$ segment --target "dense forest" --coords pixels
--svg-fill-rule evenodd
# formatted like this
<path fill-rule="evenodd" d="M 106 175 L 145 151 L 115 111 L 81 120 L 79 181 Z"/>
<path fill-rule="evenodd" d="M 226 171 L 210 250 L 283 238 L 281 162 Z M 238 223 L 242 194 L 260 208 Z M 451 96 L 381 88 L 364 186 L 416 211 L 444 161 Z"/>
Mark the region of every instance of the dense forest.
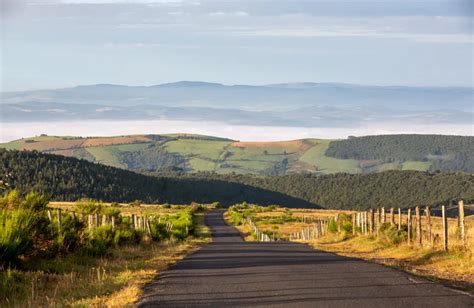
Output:
<path fill-rule="evenodd" d="M 474 137 L 466 136 L 421 135 L 380 135 L 377 136 L 352 137 L 348 139 L 336 141 L 332 141 L 326 151 L 326 155 L 332 157 L 342 159 L 373 160 L 379 160 L 385 162 L 424 161 L 432 161 L 429 171 L 455 171 L 455 170 L 474 173 Z"/>
<path fill-rule="evenodd" d="M 53 200 L 71 201 L 86 197 L 110 201 L 130 202 L 138 199 L 147 202 L 189 203 L 193 201 L 204 203 L 218 201 L 225 206 L 244 201 L 265 205 L 274 204 L 290 207 L 363 208 L 374 206 L 396 206 L 405 207 L 417 205 L 435 205 L 462 198 L 468 201 L 474 200 L 474 175 L 462 173 L 434 173 L 411 171 L 389 171 L 373 174 L 340 174 L 321 176 L 298 174 L 283 176 L 273 176 L 265 177 L 237 175 L 220 175 L 213 173 L 201 173 L 194 175 L 163 175 L 149 176 L 73 158 L 35 152 L 7 150 L 0 149 L 0 180 L 23 193 L 34 191 L 51 196 Z"/>

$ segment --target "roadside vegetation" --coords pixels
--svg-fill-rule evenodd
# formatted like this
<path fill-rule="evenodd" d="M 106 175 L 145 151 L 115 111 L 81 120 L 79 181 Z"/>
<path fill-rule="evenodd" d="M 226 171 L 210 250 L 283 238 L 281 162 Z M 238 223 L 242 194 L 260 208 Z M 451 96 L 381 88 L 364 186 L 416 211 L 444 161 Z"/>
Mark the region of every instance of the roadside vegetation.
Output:
<path fill-rule="evenodd" d="M 293 209 L 277 207 L 265 207 L 243 203 L 230 207 L 225 215 L 226 219 L 240 230 L 244 238 L 251 241 L 258 240 L 248 222 L 249 218 L 263 234 L 267 234 L 272 241 L 288 240 L 306 243 L 317 249 L 333 252 L 343 255 L 360 258 L 380 263 L 401 269 L 455 286 L 474 293 L 474 215 L 465 218 L 465 243 L 460 240 L 460 230 L 457 218 L 448 218 L 448 236 L 449 250 L 444 252 L 442 240 L 442 217 L 431 216 L 431 241 L 426 240 L 427 233 L 423 230 L 423 240 L 421 245 L 416 242 L 416 227 L 412 226 L 411 241 L 408 243 L 408 236 L 407 213 L 401 215 L 401 227 L 388 221 L 374 227 L 374 232 L 365 234 L 358 224 L 354 225 L 353 215 L 357 213 L 352 211 Z M 318 222 L 325 228 L 320 236 L 316 229 Z M 423 222 L 426 217 L 422 216 Z"/>
<path fill-rule="evenodd" d="M 152 280 L 157 273 L 183 257 L 202 243 L 210 240 L 210 236 L 203 224 L 203 215 L 210 206 L 199 204 L 192 204 L 188 206 L 165 205 L 143 205 L 138 201 L 131 204 L 108 204 L 92 200 L 83 200 L 73 203 L 49 203 L 48 199 L 36 193 L 31 193 L 22 198 L 16 191 L 12 191 L 0 198 L 0 307 L 34 306 L 113 306 L 131 304 L 136 301 L 144 284 Z"/>

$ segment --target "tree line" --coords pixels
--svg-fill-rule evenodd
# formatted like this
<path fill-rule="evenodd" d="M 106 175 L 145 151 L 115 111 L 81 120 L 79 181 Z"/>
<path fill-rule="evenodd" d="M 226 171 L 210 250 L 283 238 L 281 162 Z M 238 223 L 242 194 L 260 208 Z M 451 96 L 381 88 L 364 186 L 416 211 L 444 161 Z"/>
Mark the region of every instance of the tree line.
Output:
<path fill-rule="evenodd" d="M 372 174 L 339 174 L 320 176 L 309 174 L 298 174 L 264 177 L 248 175 L 219 175 L 215 173 L 201 173 L 190 175 L 165 175 L 158 173 L 145 175 L 73 158 L 35 152 L 0 149 L 0 180 L 7 184 L 6 189 L 15 189 L 24 194 L 33 191 L 50 196 L 51 200 L 73 201 L 83 198 L 91 198 L 111 202 L 128 202 L 139 200 L 150 203 L 154 202 L 180 204 L 188 204 L 192 202 L 209 203 L 217 201 L 226 206 L 246 201 L 263 205 L 275 204 L 290 207 L 319 207 L 339 209 L 362 209 L 379 206 L 392 207 L 405 207 L 417 205 L 433 205 L 446 204 L 453 200 L 463 199 L 467 202 L 474 201 L 474 178 L 473 174 L 439 172 L 435 173 L 414 171 L 389 171 Z"/>
<path fill-rule="evenodd" d="M 326 155 L 332 157 L 342 159 L 373 160 L 379 160 L 383 162 L 426 161 L 432 161 L 429 171 L 461 171 L 474 173 L 474 158 L 472 154 L 474 151 L 474 137 L 466 136 L 426 135 L 380 135 L 376 136 L 353 137 L 344 140 L 332 141 L 326 151 Z"/>

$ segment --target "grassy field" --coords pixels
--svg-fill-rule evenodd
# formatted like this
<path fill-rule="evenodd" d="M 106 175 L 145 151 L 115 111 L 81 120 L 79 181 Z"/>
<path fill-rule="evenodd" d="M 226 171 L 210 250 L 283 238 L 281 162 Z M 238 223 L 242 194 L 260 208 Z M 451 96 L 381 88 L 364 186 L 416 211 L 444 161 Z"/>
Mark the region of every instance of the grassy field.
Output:
<path fill-rule="evenodd" d="M 358 161 L 354 160 L 345 160 L 337 159 L 325 156 L 325 153 L 329 145 L 330 140 L 312 140 L 313 146 L 300 157 L 300 161 L 310 165 L 314 165 L 318 173 L 327 174 L 340 172 L 357 173 L 361 172 Z"/>
<path fill-rule="evenodd" d="M 158 273 L 196 249 L 202 244 L 210 241 L 210 232 L 204 224 L 204 211 L 194 213 L 194 228 L 193 235 L 181 240 L 144 241 L 139 244 L 109 248 L 106 255 L 98 257 L 87 255 L 77 252 L 62 254 L 52 257 L 43 256 L 23 260 L 21 267 L 7 267 L 0 271 L 0 307 L 6 307 L 27 306 L 31 307 L 46 306 L 71 306 L 75 307 L 108 306 L 124 306 L 133 305 L 142 292 L 142 287 L 153 279 Z M 133 214 L 144 215 L 157 215 L 161 217 L 178 214 L 185 210 L 184 206 L 122 204 L 118 206 L 121 215 L 126 216 Z M 52 208 L 60 208 L 66 211 L 77 211 L 76 203 L 70 202 L 53 202 L 48 205 Z M 105 208 L 111 204 L 103 204 Z"/>
<path fill-rule="evenodd" d="M 354 173 L 367 172 L 374 172 L 392 169 L 415 170 L 427 170 L 430 166 L 431 162 L 420 162 L 416 161 L 385 163 L 378 161 L 362 161 L 347 159 L 338 159 L 326 156 L 325 153 L 332 140 L 316 139 L 308 139 L 272 142 L 241 142 L 206 136 L 183 134 L 170 134 L 166 135 L 144 135 L 82 138 L 70 137 L 43 136 L 23 139 L 1 144 L 0 147 L 19 150 L 23 149 L 35 150 L 87 159 L 93 161 L 116 167 L 128 168 L 121 160 L 121 154 L 125 152 L 143 152 L 160 150 L 177 155 L 184 160 L 187 172 L 212 171 L 223 174 L 228 173 L 267 175 L 272 174 L 282 174 L 296 172 L 311 172 L 321 174 L 328 174 L 340 172 Z M 153 155 L 142 155 L 143 159 L 152 159 Z M 154 165 L 151 161 L 143 165 Z"/>
<path fill-rule="evenodd" d="M 333 252 L 343 255 L 360 258 L 399 268 L 420 275 L 444 282 L 471 292 L 474 292 L 474 216 L 467 216 L 466 221 L 466 233 L 467 241 L 464 247 L 460 241 L 459 230 L 456 218 L 448 218 L 449 248 L 448 252 L 443 251 L 441 242 L 442 222 L 441 218 L 431 216 L 433 238 L 434 240 L 432 244 L 425 242 L 421 247 L 415 243 L 408 244 L 406 240 L 394 242 L 392 237 L 382 232 L 380 236 L 359 234 L 353 235 L 351 231 L 329 232 L 322 237 L 311 240 L 296 240 L 310 245 L 317 249 Z M 250 217 L 260 230 L 277 240 L 289 240 L 291 234 L 298 232 L 306 228 L 314 228 L 314 222 L 310 218 L 332 219 L 337 215 L 353 213 L 349 211 L 314 210 L 259 207 L 252 210 L 239 210 L 240 215 L 228 211 L 225 216 L 227 220 L 237 226 L 246 240 L 252 241 L 256 240 L 249 225 L 238 220 L 243 216 Z M 406 221 L 406 215 L 402 215 L 402 222 Z"/>

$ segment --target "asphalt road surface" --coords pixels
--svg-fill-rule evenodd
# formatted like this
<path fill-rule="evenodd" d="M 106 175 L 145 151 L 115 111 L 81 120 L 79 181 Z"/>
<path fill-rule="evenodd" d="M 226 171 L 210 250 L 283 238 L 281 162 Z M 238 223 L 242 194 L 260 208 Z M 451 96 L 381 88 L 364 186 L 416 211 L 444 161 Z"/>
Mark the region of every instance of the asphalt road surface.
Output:
<path fill-rule="evenodd" d="M 315 250 L 303 244 L 284 242 L 244 242 L 235 228 L 227 225 L 223 219 L 223 211 L 213 211 L 206 216 L 206 224 L 212 229 L 213 241 L 158 276 L 155 282 L 146 286 L 143 295 L 138 303 L 138 307 L 164 306 L 171 307 L 204 307 L 259 306 L 306 307 L 474 307 L 474 299 L 470 296 L 418 277 L 376 264 Z"/>

